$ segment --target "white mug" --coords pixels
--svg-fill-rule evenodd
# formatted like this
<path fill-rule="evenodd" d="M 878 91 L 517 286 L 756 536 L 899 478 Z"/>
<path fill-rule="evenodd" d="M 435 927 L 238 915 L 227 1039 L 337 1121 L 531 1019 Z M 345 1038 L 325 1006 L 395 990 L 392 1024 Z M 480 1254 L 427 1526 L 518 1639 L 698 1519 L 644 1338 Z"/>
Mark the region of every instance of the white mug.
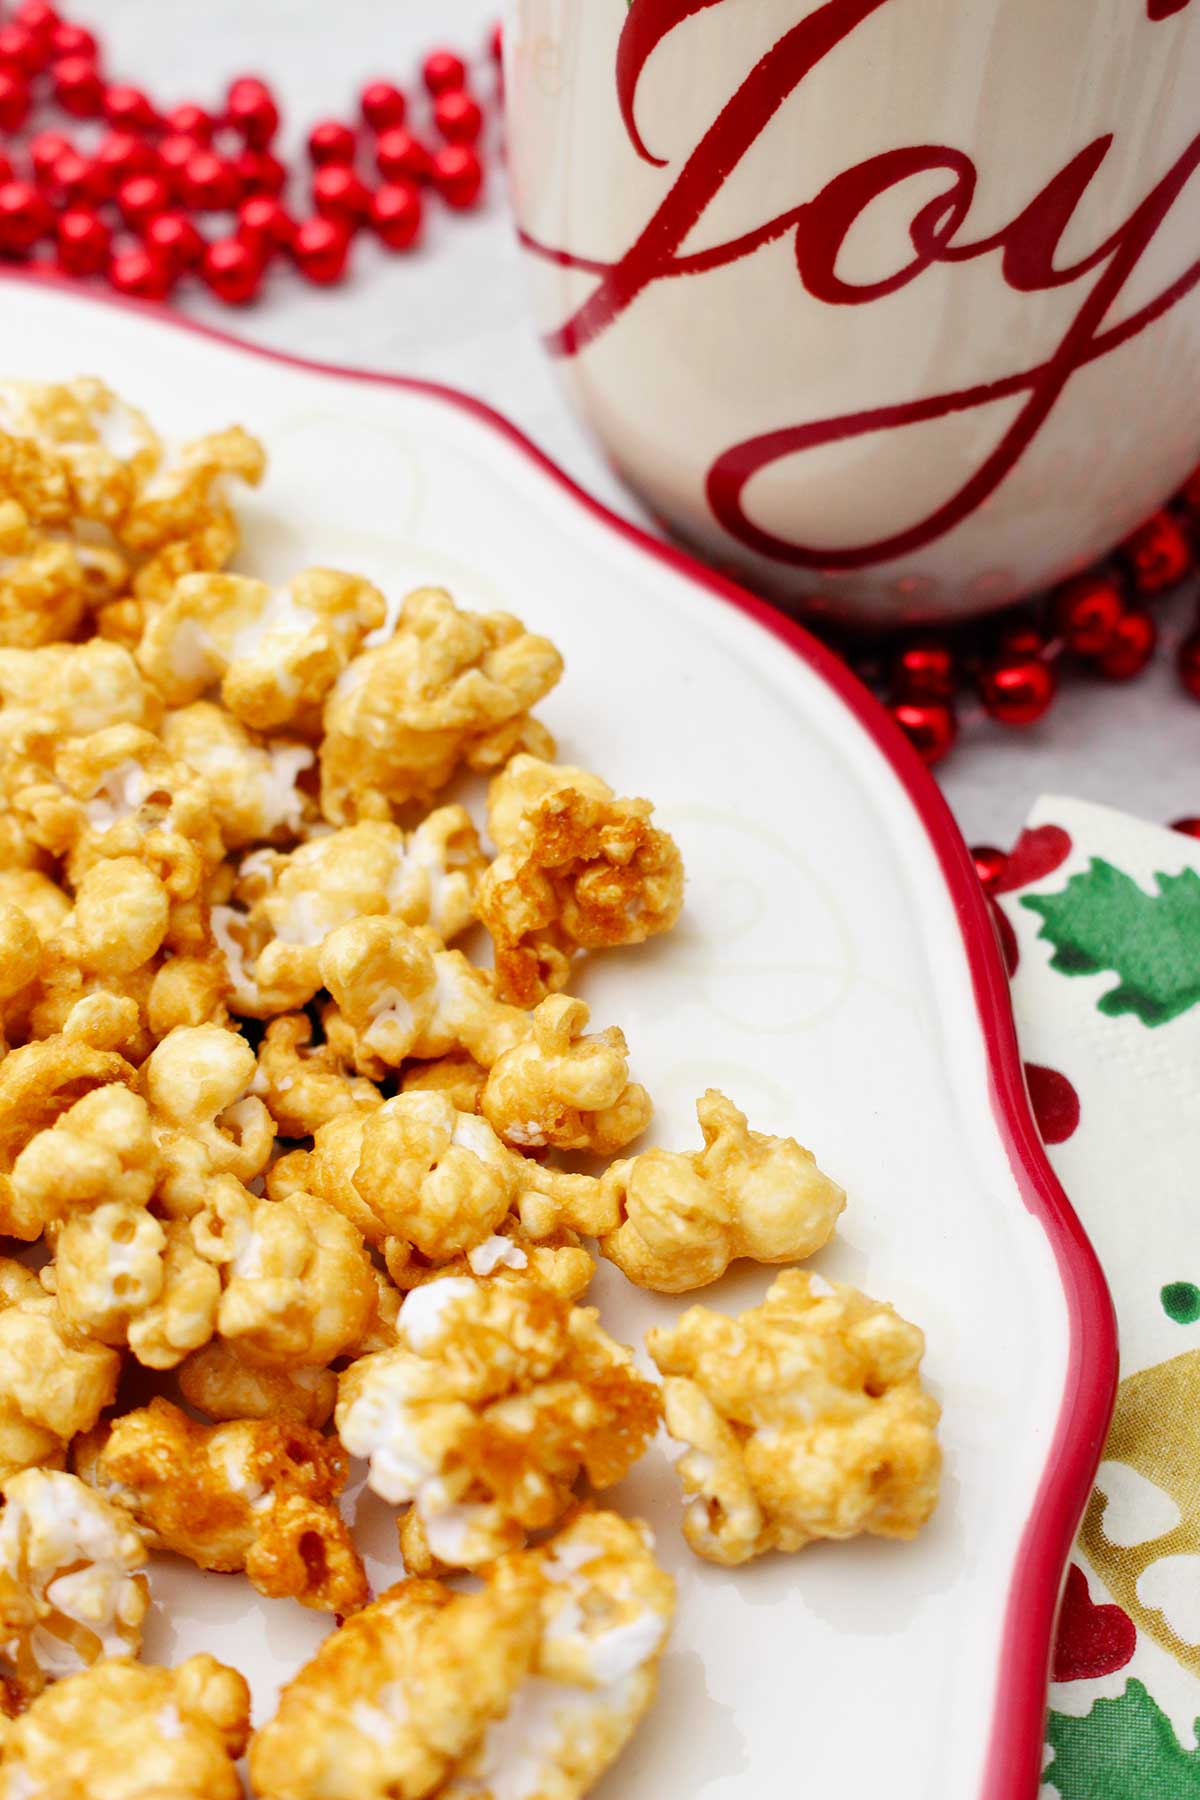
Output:
<path fill-rule="evenodd" d="M 876 624 L 960 617 L 1005 604 L 1084 568 L 1138 525 L 1200 462 L 1200 0 L 576 0 L 512 0 L 505 42 L 511 174 L 540 327 L 578 408 L 624 477 L 679 536 L 763 590 L 844 620 Z"/>

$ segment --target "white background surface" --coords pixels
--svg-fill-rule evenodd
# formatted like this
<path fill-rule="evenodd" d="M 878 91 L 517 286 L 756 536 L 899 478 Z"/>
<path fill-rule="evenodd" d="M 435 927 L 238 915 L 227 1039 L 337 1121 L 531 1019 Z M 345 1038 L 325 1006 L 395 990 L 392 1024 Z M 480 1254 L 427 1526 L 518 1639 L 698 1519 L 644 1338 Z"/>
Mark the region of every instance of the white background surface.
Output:
<path fill-rule="evenodd" d="M 424 249 L 412 256 L 390 257 L 366 241 L 357 244 L 353 277 L 340 289 L 316 290 L 277 270 L 259 304 L 241 311 L 222 307 L 194 287 L 179 297 L 185 311 L 264 344 L 314 358 L 441 380 L 477 394 L 507 414 L 576 479 L 620 512 L 645 521 L 635 499 L 619 484 L 567 409 L 529 323 L 501 173 L 493 157 L 489 197 L 482 212 L 463 219 L 431 206 Z M 201 8 L 186 8 L 174 0 L 95 0 L 71 15 L 102 32 L 114 76 L 144 83 L 164 106 L 186 98 L 214 104 L 232 73 L 261 72 L 273 82 L 285 112 L 285 141 L 289 148 L 318 116 L 353 116 L 354 96 L 364 80 L 380 75 L 410 86 L 421 54 L 439 42 L 477 53 L 483 88 L 491 95 L 495 80 L 482 46 L 502 0 L 210 0 Z M 1017 734 L 964 716 L 963 741 L 939 771 L 966 838 L 1010 844 L 1038 792 L 1060 792 L 1119 806 L 1159 822 L 1200 810 L 1200 707 L 1180 691 L 1169 656 L 1162 652 L 1140 681 L 1118 688 L 1073 676 L 1043 724 Z M 1171 639 L 1180 637 L 1196 603 L 1191 593 L 1162 614 Z"/>

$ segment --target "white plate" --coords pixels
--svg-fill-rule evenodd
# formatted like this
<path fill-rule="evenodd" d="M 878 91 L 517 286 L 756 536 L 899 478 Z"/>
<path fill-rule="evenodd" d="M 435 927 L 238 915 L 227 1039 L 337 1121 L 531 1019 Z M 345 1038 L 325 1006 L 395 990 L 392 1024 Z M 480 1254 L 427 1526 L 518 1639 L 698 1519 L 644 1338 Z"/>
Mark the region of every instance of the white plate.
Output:
<path fill-rule="evenodd" d="M 698 1563 L 682 1545 L 674 1477 L 656 1445 L 618 1497 L 652 1521 L 681 1602 L 659 1705 L 600 1792 L 610 1800 L 789 1800 L 797 1793 L 848 1800 L 1015 1800 L 1037 1789 L 1046 1658 L 1059 1577 L 1099 1449 L 1116 1371 L 1111 1313 L 1099 1271 L 1043 1157 L 1027 1110 L 1000 964 L 972 868 L 936 789 L 877 706 L 807 636 L 588 502 L 503 423 L 458 396 L 292 364 L 153 317 L 15 279 L 0 285 L 0 332 L 7 371 L 35 377 L 98 373 L 178 437 L 239 421 L 266 440 L 271 464 L 265 487 L 241 507 L 248 527 L 238 567 L 274 579 L 316 560 L 362 571 L 395 597 L 417 582 L 445 583 L 466 606 L 509 608 L 564 648 L 567 677 L 541 710 L 567 759 L 598 768 L 621 792 L 649 793 L 686 856 L 689 903 L 678 931 L 651 949 L 604 958 L 582 982 L 597 1023 L 620 1022 L 657 1107 L 652 1139 L 681 1148 L 697 1142 L 693 1100 L 709 1082 L 724 1087 L 762 1129 L 797 1134 L 850 1193 L 839 1237 L 815 1266 L 893 1302 L 928 1332 L 927 1378 L 944 1405 L 945 1484 L 937 1516 L 914 1544 L 829 1544 L 730 1573 Z M 152 1573 L 159 1614 L 146 1647 L 155 1660 L 206 1649 L 240 1666 L 253 1684 L 256 1719 L 268 1717 L 276 1687 L 314 1647 L 326 1622 L 293 1604 L 262 1602 L 243 1581 L 162 1559 Z M 640 1295 L 605 1267 L 593 1290 L 611 1330 L 630 1342 L 685 1303 Z M 395 1577 L 394 1529 L 386 1508 L 368 1498 L 357 1509 L 376 1585 Z M 743 1270 L 702 1297 L 727 1308 L 750 1303 L 766 1285 L 762 1270 Z"/>

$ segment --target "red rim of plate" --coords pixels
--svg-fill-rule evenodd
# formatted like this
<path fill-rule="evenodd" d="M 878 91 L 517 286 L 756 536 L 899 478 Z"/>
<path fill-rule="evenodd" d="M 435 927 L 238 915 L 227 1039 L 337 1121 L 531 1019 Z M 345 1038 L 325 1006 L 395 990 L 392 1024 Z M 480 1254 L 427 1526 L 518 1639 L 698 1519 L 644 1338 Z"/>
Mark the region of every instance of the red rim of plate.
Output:
<path fill-rule="evenodd" d="M 832 689 L 891 767 L 927 832 L 955 907 L 989 1060 L 992 1109 L 1024 1202 L 1043 1227 L 1055 1256 L 1067 1308 L 1070 1337 L 1066 1378 L 1052 1443 L 1016 1557 L 1008 1592 L 987 1758 L 977 1800 L 1022 1800 L 1040 1787 L 1050 1655 L 1062 1576 L 1103 1448 L 1118 1378 L 1117 1330 L 1111 1299 L 1096 1255 L 1044 1152 L 1028 1100 L 1006 973 L 975 866 L 942 793 L 901 730 L 845 665 L 805 629 L 728 579 L 610 511 L 548 458 L 521 430 L 483 401 L 437 382 L 310 360 L 256 344 L 153 303 L 93 293 L 51 269 L 3 271 L 4 279 L 51 288 L 113 308 L 131 310 L 250 355 L 313 373 L 397 388 L 441 400 L 498 433 L 597 521 L 720 602 L 740 610 L 804 661 Z"/>

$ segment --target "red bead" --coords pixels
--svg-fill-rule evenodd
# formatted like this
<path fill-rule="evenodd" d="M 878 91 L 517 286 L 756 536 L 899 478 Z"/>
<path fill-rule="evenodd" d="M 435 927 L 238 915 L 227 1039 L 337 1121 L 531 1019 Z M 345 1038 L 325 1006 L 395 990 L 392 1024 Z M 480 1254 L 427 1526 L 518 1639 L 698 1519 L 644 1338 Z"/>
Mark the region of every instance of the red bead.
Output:
<path fill-rule="evenodd" d="M 1177 653 L 1177 668 L 1182 684 L 1192 697 L 1200 700 L 1200 629 L 1192 631 L 1182 642 Z"/>
<path fill-rule="evenodd" d="M 1173 821 L 1170 828 L 1175 831 L 1191 837 L 1200 839 L 1200 817 L 1192 816 L 1184 816 Z"/>
<path fill-rule="evenodd" d="M 892 668 L 892 682 L 895 693 L 906 698 L 952 699 L 957 683 L 956 659 L 950 646 L 942 640 L 930 637 L 921 637 L 903 645 L 895 657 Z"/>
<path fill-rule="evenodd" d="M 462 58 L 453 52 L 442 49 L 430 53 L 424 61 L 422 71 L 424 83 L 429 93 L 435 95 L 463 87 L 466 77 L 466 67 Z"/>
<path fill-rule="evenodd" d="M 280 122 L 279 111 L 273 96 L 266 84 L 256 77 L 241 77 L 232 82 L 227 90 L 225 114 L 226 122 L 237 130 L 251 148 L 266 149 L 274 137 Z"/>
<path fill-rule="evenodd" d="M 50 33 L 49 42 L 51 55 L 56 60 L 79 56 L 94 61 L 98 58 L 98 43 L 93 33 L 86 28 L 60 20 Z"/>
<path fill-rule="evenodd" d="M 15 132 L 21 127 L 28 115 L 31 103 L 30 90 L 25 76 L 16 69 L 9 67 L 0 67 L 0 131 Z"/>
<path fill-rule="evenodd" d="M 376 161 L 381 174 L 386 181 L 393 182 L 430 180 L 433 173 L 433 158 L 423 143 L 404 127 L 394 127 L 379 135 L 376 146 Z"/>
<path fill-rule="evenodd" d="M 1158 594 L 1174 586 L 1185 577 L 1194 563 L 1189 533 L 1184 522 L 1168 511 L 1164 510 L 1152 515 L 1121 547 L 1121 554 L 1128 564 L 1133 582 L 1138 592 L 1144 595 Z"/>
<path fill-rule="evenodd" d="M 370 223 L 382 242 L 392 249 L 406 249 L 414 244 L 419 235 L 422 222 L 423 208 L 420 192 L 416 185 L 409 183 L 385 183 L 371 196 L 370 211 Z"/>
<path fill-rule="evenodd" d="M 157 159 L 162 172 L 174 188 L 182 189 L 186 167 L 192 156 L 199 150 L 206 147 L 198 140 L 178 133 L 169 133 L 160 140 L 157 146 Z"/>
<path fill-rule="evenodd" d="M 142 90 L 127 84 L 111 84 L 105 89 L 103 105 L 104 116 L 114 128 L 138 132 L 157 130 L 159 120 L 155 108 Z"/>
<path fill-rule="evenodd" d="M 1125 610 L 1125 600 L 1120 584 L 1110 576 L 1087 574 L 1067 583 L 1056 591 L 1051 601 L 1051 616 L 1068 649 L 1078 655 L 1089 657 L 1098 655 L 1107 647 Z"/>
<path fill-rule="evenodd" d="M 315 210 L 323 216 L 340 219 L 350 225 L 363 218 L 370 210 L 370 194 L 363 181 L 352 168 L 342 164 L 328 164 L 316 169 L 312 184 L 312 197 Z"/>
<path fill-rule="evenodd" d="M 999 878 L 1008 862 L 1008 855 L 997 847 L 989 845 L 977 845 L 971 847 L 971 854 L 978 877 L 985 890 L 990 889 Z"/>
<path fill-rule="evenodd" d="M 363 119 L 370 129 L 378 133 L 403 123 L 407 107 L 406 97 L 402 91 L 390 83 L 383 81 L 376 81 L 365 86 L 360 95 L 360 109 Z"/>
<path fill-rule="evenodd" d="M 103 272 L 109 260 L 111 236 L 108 226 L 95 211 L 84 208 L 71 208 L 59 215 L 56 228 L 58 266 L 65 272 L 77 276 L 91 276 Z"/>
<path fill-rule="evenodd" d="M 296 228 L 294 220 L 276 197 L 267 195 L 255 195 L 246 199 L 239 209 L 235 236 L 264 262 L 278 250 L 289 247 L 294 238 Z"/>
<path fill-rule="evenodd" d="M 117 192 L 117 204 L 124 219 L 131 229 L 137 231 L 143 230 L 150 220 L 170 207 L 171 197 L 169 186 L 163 176 L 156 174 L 143 174 L 130 177 L 121 183 Z"/>
<path fill-rule="evenodd" d="M 0 185 L 0 253 L 17 256 L 27 255 L 34 245 L 51 231 L 53 222 L 50 210 L 38 189 L 27 181 L 13 180 Z"/>
<path fill-rule="evenodd" d="M 160 213 L 148 221 L 142 234 L 145 247 L 165 264 L 173 278 L 197 266 L 203 257 L 205 249 L 205 240 L 190 216 L 183 212 L 173 210 Z"/>
<path fill-rule="evenodd" d="M 163 124 L 167 133 L 193 140 L 197 144 L 207 145 L 211 142 L 215 126 L 214 118 L 206 109 L 194 103 L 184 102 L 169 110 L 164 116 Z"/>
<path fill-rule="evenodd" d="M 54 31 L 59 22 L 57 11 L 45 0 L 22 0 L 15 10 L 13 16 L 14 20 L 37 38 L 49 45 Z"/>
<path fill-rule="evenodd" d="M 1035 620 L 1024 614 L 1019 614 L 1002 624 L 996 642 L 996 654 L 1002 658 L 1033 657 L 1039 656 L 1045 649 L 1045 635 Z"/>
<path fill-rule="evenodd" d="M 1179 492 L 1178 499 L 1193 521 L 1200 519 L 1200 465 L 1198 465 L 1185 482 Z"/>
<path fill-rule="evenodd" d="M 1053 666 L 1034 655 L 1000 656 L 980 671 L 978 683 L 981 700 L 990 717 L 1006 726 L 1022 726 L 1034 723 L 1044 715 L 1055 695 L 1057 683 Z"/>
<path fill-rule="evenodd" d="M 84 118 L 97 116 L 103 110 L 104 86 L 95 62 L 89 57 L 76 55 L 59 59 L 53 66 L 53 82 L 55 98 L 63 110 L 76 117 Z"/>
<path fill-rule="evenodd" d="M 111 285 L 121 294 L 146 300 L 161 301 L 168 295 L 174 280 L 174 274 L 162 258 L 141 245 L 123 251 L 113 257 L 109 265 L 108 275 Z"/>
<path fill-rule="evenodd" d="M 14 178 L 14 169 L 10 158 L 0 151 L 0 185 L 6 183 Z"/>
<path fill-rule="evenodd" d="M 351 127 L 336 119 L 325 119 L 312 126 L 307 139 L 308 153 L 312 163 L 318 167 L 333 165 L 352 165 L 356 154 L 356 135 Z"/>
<path fill-rule="evenodd" d="M 194 150 L 183 169 L 180 182 L 181 192 L 186 205 L 195 211 L 233 211 L 241 197 L 241 183 L 237 170 L 232 164 L 209 149 L 202 147 Z"/>
<path fill-rule="evenodd" d="M 435 123 L 443 138 L 452 143 L 474 143 L 481 131 L 483 119 L 482 110 L 477 100 L 465 90 L 452 90 L 438 96 L 434 108 Z"/>
<path fill-rule="evenodd" d="M 1122 681 L 1130 679 L 1140 673 L 1152 656 L 1157 640 L 1157 627 L 1152 616 L 1145 611 L 1134 609 L 1125 612 L 1118 622 L 1109 645 L 1095 661 L 1094 665 L 1099 673 L 1109 680 Z"/>
<path fill-rule="evenodd" d="M 892 716 L 904 732 L 922 760 L 929 764 L 938 762 L 951 749 L 957 734 L 957 722 L 952 706 L 942 701 L 902 701 L 892 703 L 890 709 Z"/>
<path fill-rule="evenodd" d="M 89 206 L 102 203 L 108 193 L 106 172 L 92 159 L 84 157 L 69 147 L 55 163 L 49 186 L 72 206 Z"/>
<path fill-rule="evenodd" d="M 263 260 L 240 238 L 228 237 L 210 243 L 205 252 L 201 270 L 204 281 L 215 296 L 228 304 L 246 304 L 255 297 L 261 284 L 263 273 Z"/>
<path fill-rule="evenodd" d="M 328 285 L 338 282 L 345 273 L 351 234 L 340 220 L 319 216 L 304 221 L 297 227 L 292 250 L 297 267 L 308 280 L 319 285 Z"/>
<path fill-rule="evenodd" d="M 482 166 L 476 152 L 468 145 L 446 144 L 435 153 L 433 161 L 433 180 L 444 201 L 455 210 L 465 210 L 474 205 L 479 197 L 483 182 Z"/>
<path fill-rule="evenodd" d="M 498 21 L 492 28 L 489 37 L 489 50 L 494 61 L 498 63 L 502 61 L 503 47 L 503 27 Z"/>
<path fill-rule="evenodd" d="M 11 22 L 0 26 L 0 63 L 25 75 L 35 74 L 44 68 L 49 56 L 49 42 L 39 42 L 38 38 L 19 23 Z"/>
<path fill-rule="evenodd" d="M 234 166 L 244 193 L 278 195 L 285 185 L 287 172 L 283 164 L 271 152 L 247 147 L 238 153 L 234 160 Z"/>
<path fill-rule="evenodd" d="M 94 154 L 93 162 L 97 172 L 98 187 L 107 195 L 114 195 L 121 182 L 133 176 L 154 173 L 158 167 L 158 158 L 153 148 L 143 139 L 129 132 L 110 132 L 101 140 Z"/>
<path fill-rule="evenodd" d="M 30 139 L 27 148 L 35 182 L 48 182 L 52 177 L 55 166 L 62 155 L 74 147 L 62 133 L 47 130 L 38 133 Z"/>

